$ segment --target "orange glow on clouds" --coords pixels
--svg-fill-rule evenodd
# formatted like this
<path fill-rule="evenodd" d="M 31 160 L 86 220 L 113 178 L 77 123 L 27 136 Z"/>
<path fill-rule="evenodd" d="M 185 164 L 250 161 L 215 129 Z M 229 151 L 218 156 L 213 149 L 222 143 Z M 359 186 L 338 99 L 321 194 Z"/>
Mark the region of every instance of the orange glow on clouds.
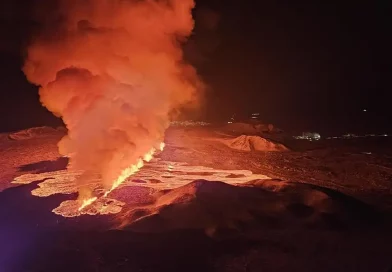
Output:
<path fill-rule="evenodd" d="M 203 86 L 194 68 L 183 59 L 182 44 L 192 32 L 194 25 L 192 10 L 195 4 L 193 0 L 156 0 L 152 1 L 94 0 L 59 0 L 58 12 L 48 12 L 43 19 L 41 32 L 33 38 L 27 50 L 28 54 L 23 69 L 28 81 L 40 86 L 39 93 L 41 103 L 54 114 L 62 119 L 69 132 L 58 144 L 60 154 L 69 158 L 68 170 L 83 173 L 74 181 L 79 189 L 79 201 L 86 201 L 94 198 L 89 182 L 93 177 L 100 176 L 100 184 L 107 195 L 143 166 L 143 160 L 147 162 L 151 160 L 156 149 L 163 150 L 164 134 L 169 125 L 174 113 L 184 106 L 196 106 Z M 64 19 L 59 21 L 59 16 Z"/>

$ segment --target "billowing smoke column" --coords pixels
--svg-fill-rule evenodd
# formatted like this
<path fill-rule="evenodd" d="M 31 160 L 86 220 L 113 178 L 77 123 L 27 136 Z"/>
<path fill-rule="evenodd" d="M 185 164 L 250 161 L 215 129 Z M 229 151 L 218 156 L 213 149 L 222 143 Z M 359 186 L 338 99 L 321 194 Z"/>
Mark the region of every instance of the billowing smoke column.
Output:
<path fill-rule="evenodd" d="M 47 25 L 50 30 L 35 38 L 28 49 L 28 56 L 23 69 L 29 81 L 40 86 L 39 94 L 42 104 L 57 116 L 62 118 L 68 129 L 68 134 L 59 143 L 60 154 L 69 156 L 70 160 L 69 168 L 83 172 L 78 181 L 80 199 L 91 198 L 91 192 L 87 184 L 92 177 L 99 176 L 105 189 L 109 190 L 115 181 L 125 169 L 135 164 L 154 147 L 158 149 L 170 120 L 180 107 L 194 103 L 197 99 L 198 90 L 201 84 L 194 69 L 183 61 L 181 44 L 191 33 L 194 24 L 191 13 L 194 4 L 193 0 L 78 0 L 68 1 L 64 0 L 59 3 L 55 27 Z"/>

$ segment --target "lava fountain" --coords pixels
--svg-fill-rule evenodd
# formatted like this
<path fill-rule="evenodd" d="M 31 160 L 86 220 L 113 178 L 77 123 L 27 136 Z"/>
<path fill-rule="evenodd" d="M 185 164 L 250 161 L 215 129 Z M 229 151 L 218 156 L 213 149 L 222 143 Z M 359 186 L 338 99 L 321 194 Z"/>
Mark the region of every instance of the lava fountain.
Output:
<path fill-rule="evenodd" d="M 191 12 L 194 6 L 194 0 L 145 0 L 139 1 L 107 0 L 57 0 L 57 10 L 48 10 L 37 19 L 41 21 L 42 30 L 31 40 L 23 70 L 29 81 L 39 86 L 39 93 L 42 104 L 56 116 L 61 117 L 68 130 L 68 134 L 58 143 L 60 154 L 69 157 L 68 169 L 81 172 L 76 182 L 79 192 L 79 211 L 98 199 L 89 185 L 90 180 L 98 176 L 106 196 L 142 167 L 145 161 L 151 160 L 156 150 L 163 149 L 164 132 L 181 107 L 197 104 L 198 98 L 203 86 L 194 68 L 183 60 L 182 44 L 191 33 L 194 26 Z M 41 14 L 45 7 L 40 7 Z"/>
<path fill-rule="evenodd" d="M 139 171 L 144 165 L 144 164 L 143 159 L 145 161 L 147 162 L 151 161 L 156 150 L 155 148 L 151 148 L 151 150 L 144 155 L 142 160 L 140 157 L 136 164 L 132 165 L 129 167 L 123 170 L 118 178 L 113 183 L 111 188 L 103 194 L 103 197 L 107 197 L 110 193 L 118 187 L 129 177 L 133 175 Z M 82 205 L 79 207 L 78 211 L 81 211 L 86 207 L 90 205 L 99 199 L 96 197 L 90 197 L 92 198 L 85 199 L 82 201 Z M 160 151 L 163 151 L 165 144 L 162 142 L 160 145 Z"/>

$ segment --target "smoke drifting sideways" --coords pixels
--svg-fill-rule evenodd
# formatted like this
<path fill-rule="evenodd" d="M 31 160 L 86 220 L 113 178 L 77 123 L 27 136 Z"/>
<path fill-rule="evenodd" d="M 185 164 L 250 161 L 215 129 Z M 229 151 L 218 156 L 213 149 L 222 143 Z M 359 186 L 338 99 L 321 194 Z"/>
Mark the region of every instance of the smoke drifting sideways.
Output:
<path fill-rule="evenodd" d="M 171 120 L 176 117 L 180 108 L 197 105 L 204 86 L 195 69 L 184 61 L 181 46 L 191 33 L 194 26 L 191 12 L 194 6 L 193 0 L 71 0 L 58 2 L 57 11 L 45 17 L 43 24 L 45 30 L 34 38 L 28 49 L 28 53 L 23 70 L 28 80 L 40 87 L 39 91 L 41 103 L 55 115 L 62 118 L 68 130 L 68 134 L 58 144 L 60 153 L 70 158 L 68 168 L 82 172 L 77 182 L 79 189 L 79 199 L 86 199 L 93 196 L 88 181 L 99 176 L 104 189 L 110 189 L 113 183 L 121 174 L 123 170 L 134 164 L 153 148 L 158 149 Z"/>

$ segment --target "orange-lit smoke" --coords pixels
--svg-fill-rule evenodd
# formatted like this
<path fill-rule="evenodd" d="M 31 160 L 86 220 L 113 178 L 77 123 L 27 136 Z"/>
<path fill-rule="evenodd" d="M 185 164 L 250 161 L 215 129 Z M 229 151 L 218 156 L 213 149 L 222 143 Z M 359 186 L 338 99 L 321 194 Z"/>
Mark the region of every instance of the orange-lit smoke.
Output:
<path fill-rule="evenodd" d="M 150 160 L 154 151 L 161 149 L 165 130 L 168 126 L 171 118 L 180 107 L 196 102 L 201 84 L 193 67 L 183 61 L 181 43 L 191 34 L 194 24 L 191 13 L 194 4 L 193 0 L 62 0 L 58 7 L 57 17 L 46 21 L 46 30 L 34 39 L 28 50 L 28 56 L 23 69 L 29 81 L 40 86 L 39 94 L 42 104 L 57 116 L 62 118 L 68 129 L 68 134 L 58 143 L 60 153 L 70 158 L 69 168 L 83 172 L 78 182 L 80 197 L 83 200 L 93 197 L 87 185 L 92 176 L 100 175 L 104 189 L 108 191 L 125 174 L 133 172 L 143 160 Z"/>

